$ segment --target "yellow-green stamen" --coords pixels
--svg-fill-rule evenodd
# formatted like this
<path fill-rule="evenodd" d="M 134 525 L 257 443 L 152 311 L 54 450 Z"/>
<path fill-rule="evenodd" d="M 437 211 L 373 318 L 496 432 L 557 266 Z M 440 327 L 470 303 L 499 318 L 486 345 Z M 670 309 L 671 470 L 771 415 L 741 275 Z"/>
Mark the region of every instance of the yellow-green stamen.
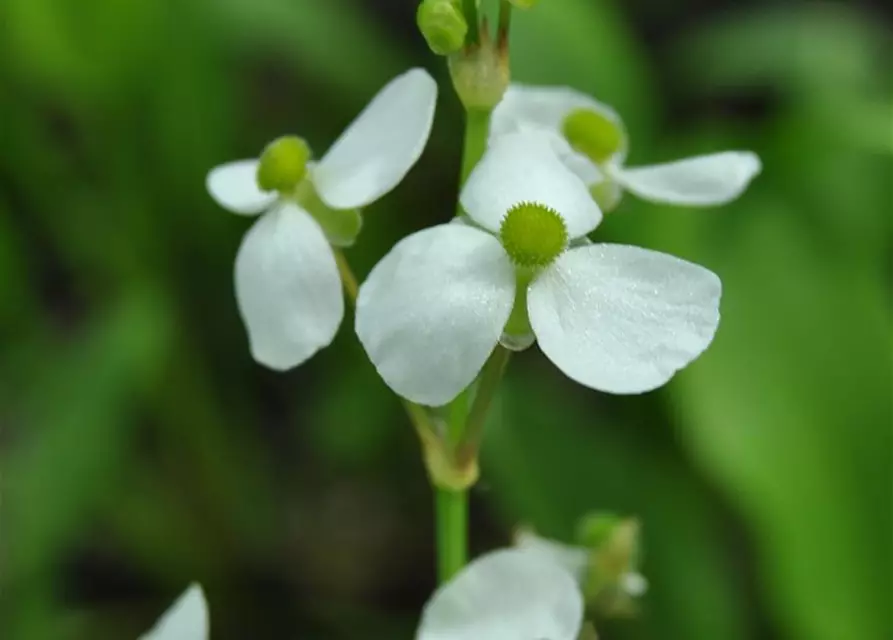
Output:
<path fill-rule="evenodd" d="M 312 154 L 308 145 L 303 139 L 296 136 L 284 136 L 273 141 L 263 150 L 257 172 L 257 183 L 262 191 L 277 191 L 281 193 L 288 193 L 295 189 L 304 178 L 307 172 L 307 165 Z"/>
<path fill-rule="evenodd" d="M 562 132 L 570 144 L 575 150 L 589 158 L 598 165 L 605 162 L 621 149 L 624 135 L 619 125 L 605 114 L 591 109 L 580 108 L 569 113 L 565 118 L 562 124 Z"/>
<path fill-rule="evenodd" d="M 567 247 L 568 233 L 563 219 L 558 212 L 542 204 L 527 202 L 523 202 L 516 205 L 509 210 L 503 219 L 500 230 L 500 239 L 506 251 L 516 266 L 528 268 L 539 268 L 547 266 Z"/>

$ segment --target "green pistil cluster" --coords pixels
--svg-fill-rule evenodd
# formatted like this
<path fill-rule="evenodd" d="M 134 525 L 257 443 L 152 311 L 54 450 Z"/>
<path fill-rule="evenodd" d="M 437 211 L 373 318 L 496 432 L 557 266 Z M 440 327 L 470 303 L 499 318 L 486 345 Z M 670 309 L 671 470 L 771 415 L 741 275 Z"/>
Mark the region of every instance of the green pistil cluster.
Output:
<path fill-rule="evenodd" d="M 564 221 L 558 212 L 544 205 L 524 201 L 512 207 L 504 217 L 500 230 L 500 239 L 506 251 L 516 266 L 527 268 L 539 268 L 547 266 L 564 251 L 568 242 L 568 233 Z"/>
<path fill-rule="evenodd" d="M 595 164 L 600 164 L 608 160 L 621 149 L 623 142 L 623 133 L 617 123 L 604 114 L 593 110 L 580 108 L 573 111 L 566 116 L 562 124 L 562 132 L 570 144 L 575 150 L 591 159 Z"/>
<path fill-rule="evenodd" d="M 311 151 L 306 141 L 296 136 L 285 136 L 277 139 L 268 144 L 261 156 L 257 172 L 257 183 L 262 191 L 276 191 L 282 193 L 290 193 L 299 185 L 306 175 L 308 163 L 311 157 Z"/>

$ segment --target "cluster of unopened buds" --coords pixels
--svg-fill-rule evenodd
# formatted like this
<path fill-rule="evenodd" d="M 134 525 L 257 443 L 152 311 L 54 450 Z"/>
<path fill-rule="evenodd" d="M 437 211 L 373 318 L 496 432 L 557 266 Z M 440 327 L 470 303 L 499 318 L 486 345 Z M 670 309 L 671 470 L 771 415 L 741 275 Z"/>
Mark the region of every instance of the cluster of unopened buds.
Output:
<path fill-rule="evenodd" d="M 279 372 L 296 367 L 333 341 L 345 313 L 343 289 L 356 301 L 355 332 L 385 384 L 420 412 L 446 405 L 472 386 L 495 352 L 522 351 L 535 343 L 564 375 L 587 387 L 608 393 L 637 394 L 658 388 L 707 349 L 719 324 L 720 278 L 706 268 L 663 253 L 627 245 L 594 242 L 588 237 L 627 192 L 652 202 L 690 206 L 720 205 L 738 197 L 760 170 L 760 160 L 751 152 L 729 151 L 644 167 L 625 166 L 629 140 L 622 120 L 612 108 L 571 88 L 508 84 L 507 31 L 491 44 L 484 25 L 466 23 L 461 0 L 425 0 L 419 8 L 419 23 L 433 51 L 450 56 L 453 83 L 468 110 L 484 110 L 488 119 L 481 152 L 462 183 L 457 217 L 403 238 L 381 259 L 358 289 L 341 250 L 357 241 L 362 223 L 361 209 L 392 191 L 422 155 L 434 118 L 437 84 L 425 70 L 413 69 L 390 81 L 317 162 L 303 138 L 288 136 L 272 141 L 258 158 L 227 163 L 210 171 L 206 187 L 218 204 L 237 214 L 259 216 L 243 239 L 235 264 L 235 294 L 255 361 Z M 513 546 L 477 558 L 440 586 L 424 608 L 417 637 L 422 640 L 574 640 L 595 635 L 584 621 L 593 608 L 628 613 L 647 585 L 638 568 L 638 525 L 635 520 L 601 516 L 590 520 L 576 548 L 520 531 Z M 144 638 L 187 640 L 207 638 L 208 616 L 202 590 L 194 585 Z M 449 474 L 438 469 L 429 450 L 429 471 L 435 484 L 448 483 Z M 437 450 L 436 428 L 423 443 Z M 492 68 L 477 69 L 483 56 Z M 470 25 L 477 38 L 468 44 Z"/>

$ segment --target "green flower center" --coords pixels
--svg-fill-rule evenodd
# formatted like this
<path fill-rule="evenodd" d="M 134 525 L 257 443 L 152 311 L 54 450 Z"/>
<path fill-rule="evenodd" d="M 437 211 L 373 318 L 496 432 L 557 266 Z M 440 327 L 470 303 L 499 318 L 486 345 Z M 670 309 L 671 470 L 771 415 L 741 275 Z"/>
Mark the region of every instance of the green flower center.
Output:
<path fill-rule="evenodd" d="M 268 144 L 262 153 L 257 173 L 257 183 L 261 190 L 285 193 L 293 191 L 304 178 L 307 172 L 307 165 L 312 153 L 306 141 L 296 136 L 285 136 L 277 139 Z"/>
<path fill-rule="evenodd" d="M 605 162 L 621 149 L 623 142 L 623 133 L 618 124 L 604 114 L 593 110 L 581 108 L 569 113 L 562 123 L 562 132 L 570 144 L 575 150 L 589 158 L 598 165 Z"/>
<path fill-rule="evenodd" d="M 537 203 L 524 202 L 516 205 L 509 210 L 503 219 L 500 230 L 500 239 L 507 253 L 517 266 L 531 268 L 545 267 L 561 254 L 567 246 L 568 234 L 564 220 L 555 210 Z"/>

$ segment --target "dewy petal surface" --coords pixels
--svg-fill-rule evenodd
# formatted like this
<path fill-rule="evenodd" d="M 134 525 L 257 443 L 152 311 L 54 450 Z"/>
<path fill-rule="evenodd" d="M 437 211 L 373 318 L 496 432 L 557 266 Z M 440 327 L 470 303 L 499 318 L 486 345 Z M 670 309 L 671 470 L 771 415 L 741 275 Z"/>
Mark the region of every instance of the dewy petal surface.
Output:
<path fill-rule="evenodd" d="M 625 245 L 596 244 L 570 250 L 564 254 L 531 285 L 528 295 L 528 309 L 531 325 L 543 352 L 570 378 L 590 388 L 617 394 L 641 393 L 662 386 L 680 369 L 696 358 L 710 344 L 718 324 L 721 284 L 717 276 L 705 268 L 665 254 Z"/>
<path fill-rule="evenodd" d="M 247 330 L 252 355 L 257 362 L 275 370 L 286 370 L 299 365 L 332 341 L 343 317 L 344 303 L 339 274 L 332 250 L 319 226 L 306 211 L 290 203 L 283 203 L 262 216 L 246 234 L 236 258 L 235 281 L 237 302 Z"/>
<path fill-rule="evenodd" d="M 346 209 L 361 207 L 376 200 L 394 188 L 403 178 L 419 158 L 427 142 L 433 121 L 437 95 L 437 84 L 424 69 L 414 68 L 390 81 L 372 100 L 338 139 L 318 164 L 313 173 L 313 181 L 320 196 L 331 208 Z"/>
<path fill-rule="evenodd" d="M 614 171 L 614 179 L 625 188 L 640 197 L 651 201 L 671 204 L 704 206 L 724 204 L 738 197 L 761 170 L 760 159 L 752 152 L 728 151 L 719 153 L 694 157 L 668 163 L 634 168 L 619 168 Z"/>
<path fill-rule="evenodd" d="M 601 211 L 592 199 L 584 182 L 559 159 L 551 143 L 550 133 L 530 132 L 508 134 L 495 140 L 469 177 L 460 198 L 463 207 L 471 218 L 485 228 L 495 233 L 499 231 L 503 219 L 509 209 L 522 202 L 531 202 L 548 206 L 560 214 L 565 221 L 569 237 L 573 239 L 592 231 L 602 220 Z"/>
<path fill-rule="evenodd" d="M 207 640 L 209 626 L 207 606 L 201 587 L 194 583 L 180 597 L 159 620 L 150 631 L 142 635 L 139 640 Z"/>
<path fill-rule="evenodd" d="M 474 379 L 495 346 L 511 311 L 515 289 L 514 269 L 500 243 L 486 232 L 465 225 L 445 224 L 418 232 L 402 240 L 378 263 L 360 289 L 357 303 L 356 330 L 360 340 L 382 378 L 398 394 L 420 404 L 438 407 L 449 402 Z"/>
<path fill-rule="evenodd" d="M 246 215 L 255 215 L 269 208 L 275 201 L 278 196 L 274 193 L 261 191 L 257 184 L 256 178 L 259 161 L 255 159 L 246 159 L 232 162 L 216 167 L 209 172 L 206 178 L 206 188 L 217 204 L 231 212 Z"/>
<path fill-rule="evenodd" d="M 476 559 L 452 580 L 437 590 L 425 607 L 416 640 L 576 640 L 582 624 L 583 614 L 582 596 L 573 577 L 558 565 L 536 554 L 517 549 L 492 552 Z"/>

